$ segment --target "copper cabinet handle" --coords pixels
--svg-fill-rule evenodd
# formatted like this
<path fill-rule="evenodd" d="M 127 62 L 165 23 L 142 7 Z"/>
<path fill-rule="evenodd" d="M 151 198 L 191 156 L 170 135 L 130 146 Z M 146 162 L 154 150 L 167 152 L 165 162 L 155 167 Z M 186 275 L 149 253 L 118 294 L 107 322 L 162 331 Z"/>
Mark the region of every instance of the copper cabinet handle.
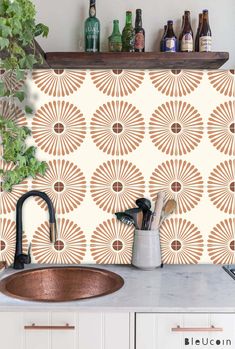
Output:
<path fill-rule="evenodd" d="M 33 325 L 24 326 L 24 329 L 27 330 L 74 330 L 75 328 L 75 326 L 71 326 L 67 323 L 66 325 L 62 326 L 44 326 L 40 325 L 38 326 L 34 323 L 31 324 Z"/>
<path fill-rule="evenodd" d="M 222 332 L 223 330 L 223 328 L 211 326 L 212 327 L 180 327 L 179 325 L 176 327 L 171 329 L 172 332 Z"/>

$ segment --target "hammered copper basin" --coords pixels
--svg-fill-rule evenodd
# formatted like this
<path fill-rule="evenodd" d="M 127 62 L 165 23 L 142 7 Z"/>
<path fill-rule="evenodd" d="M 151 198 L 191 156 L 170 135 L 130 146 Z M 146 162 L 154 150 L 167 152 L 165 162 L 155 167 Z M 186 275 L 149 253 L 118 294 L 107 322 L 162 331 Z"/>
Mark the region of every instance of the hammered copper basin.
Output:
<path fill-rule="evenodd" d="M 9 276 L 4 279 L 0 282 L 0 291 L 6 295 L 14 298 L 31 301 L 52 302 L 72 301 L 106 295 L 115 292 L 123 286 L 124 280 L 118 275 L 112 272 L 103 269 L 83 267 L 52 267 L 48 268 L 42 268 L 23 271 Z"/>

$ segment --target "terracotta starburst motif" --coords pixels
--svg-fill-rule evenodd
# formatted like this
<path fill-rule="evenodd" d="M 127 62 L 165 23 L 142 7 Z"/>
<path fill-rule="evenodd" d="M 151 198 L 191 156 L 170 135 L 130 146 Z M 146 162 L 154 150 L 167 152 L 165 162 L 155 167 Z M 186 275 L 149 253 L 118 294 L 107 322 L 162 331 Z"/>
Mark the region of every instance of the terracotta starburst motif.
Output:
<path fill-rule="evenodd" d="M 144 120 L 140 112 L 132 105 L 126 102 L 112 101 L 105 104 L 98 109 L 91 120 L 91 135 L 94 142 L 98 148 L 111 155 L 123 155 L 133 151 L 140 145 L 144 137 Z"/>
<path fill-rule="evenodd" d="M 10 70 L 8 71 L 0 70 L 0 81 L 3 81 L 4 85 L 6 89 L 12 91 L 16 91 L 22 88 L 25 82 L 27 75 L 26 71 L 24 74 L 24 78 L 20 80 L 17 80 L 16 75 L 15 73 Z"/>
<path fill-rule="evenodd" d="M 190 222 L 184 219 L 171 218 L 164 222 L 161 228 L 160 234 L 161 248 L 162 258 L 162 262 L 166 264 L 196 264 L 200 261 L 203 251 L 203 240 L 202 236 L 200 232 L 196 226 Z"/>
<path fill-rule="evenodd" d="M 155 146 L 164 153 L 171 155 L 181 155 L 186 154 L 196 148 L 201 140 L 203 133 L 203 124 L 201 116 L 195 108 L 185 102 L 179 101 L 171 101 L 160 106 L 153 114 L 150 120 L 149 129 L 150 136 Z"/>
<path fill-rule="evenodd" d="M 209 118 L 208 125 L 208 135 L 211 142 L 215 148 L 227 155 L 235 155 L 235 102 L 229 101 L 219 105 L 213 112 Z"/>
<path fill-rule="evenodd" d="M 64 101 L 54 101 L 44 105 L 37 111 L 32 124 L 32 134 L 38 146 L 39 147 L 46 152 L 53 155 L 65 155 L 75 151 L 82 143 L 85 137 L 86 131 L 86 126 L 85 119 L 79 109 L 74 105 Z"/>
<path fill-rule="evenodd" d="M 33 257 L 37 263 L 62 264 L 76 264 L 80 263 L 83 259 L 85 255 L 86 251 L 86 241 L 84 233 L 78 226 L 78 225 L 71 221 L 63 218 L 64 219 L 58 219 L 57 223 L 59 236 L 57 241 L 53 245 L 50 241 L 49 226 L 48 222 L 46 222 L 37 228 L 32 240 L 32 253 Z"/>
<path fill-rule="evenodd" d="M 0 174 L 0 214 L 6 214 L 15 211 L 16 207 L 16 204 L 18 200 L 22 195 L 28 191 L 28 184 L 27 180 L 23 181 L 21 184 L 15 185 L 12 191 L 10 192 L 3 191 L 1 183 L 2 183 L 2 179 Z M 4 172 L 6 171 L 10 171 L 15 167 L 11 163 L 7 163 L 2 160 L 0 160 L 0 170 L 1 168 Z"/>
<path fill-rule="evenodd" d="M 201 175 L 199 171 L 195 166 L 188 162 L 181 160 L 171 160 L 163 163 L 156 168 L 153 172 L 150 179 L 149 183 L 149 187 L 151 198 L 155 200 L 159 191 L 165 191 L 166 195 L 166 199 L 170 199 L 174 198 L 177 202 L 177 213 L 184 213 L 189 211 L 195 207 L 200 201 L 202 197 L 203 191 L 203 180 Z"/>
<path fill-rule="evenodd" d="M 123 211 L 128 208 L 135 206 L 135 200 L 138 198 L 143 196 L 145 189 L 144 177 L 138 168 L 130 162 L 122 160 L 113 160 L 102 164 L 96 170 L 92 176 L 90 188 L 92 197 L 94 201 L 99 207 L 105 211 L 112 213 L 119 211 Z"/>
<path fill-rule="evenodd" d="M 24 113 L 23 112 L 20 108 L 13 103 L 10 103 L 6 101 L 0 101 L 0 115 L 4 117 L 5 119 L 14 121 L 17 125 L 21 127 L 23 126 L 27 126 L 27 120 Z"/>
<path fill-rule="evenodd" d="M 35 70 L 32 74 L 33 81 L 40 90 L 46 94 L 50 96 L 57 97 L 63 97 L 71 95 L 79 89 L 83 83 L 86 75 L 86 71 L 74 70 Z"/>
<path fill-rule="evenodd" d="M 214 71 L 208 72 L 208 78 L 212 86 L 220 93 L 226 96 L 233 97 L 235 96 L 235 70 L 218 70 Z"/>
<path fill-rule="evenodd" d="M 235 218 L 229 218 L 222 221 L 214 227 L 210 234 L 209 234 L 207 247 L 208 249 L 208 253 L 213 263 L 218 264 L 235 264 Z"/>
<path fill-rule="evenodd" d="M 138 89 L 144 80 L 145 72 L 136 70 L 132 71 L 133 70 L 101 70 L 97 71 L 91 71 L 91 76 L 92 80 L 96 87 L 98 89 L 105 94 L 109 96 L 118 97 L 123 97 L 128 95 L 132 93 Z"/>
<path fill-rule="evenodd" d="M 235 214 L 235 160 L 228 160 L 230 161 L 225 161 L 219 164 L 211 173 L 208 180 L 208 194 L 210 199 L 215 206 L 220 210 L 226 213 Z"/>
<path fill-rule="evenodd" d="M 93 233 L 91 237 L 90 246 L 91 255 L 94 259 L 96 263 L 103 264 L 130 264 L 131 262 L 133 239 L 133 235 L 134 231 L 133 227 L 123 224 L 114 218 L 106 221 L 99 225 Z"/>
<path fill-rule="evenodd" d="M 82 172 L 76 165 L 71 162 L 63 160 L 54 160 L 48 162 L 48 168 L 44 176 L 39 175 L 37 178 L 32 181 L 32 187 L 33 189 L 42 191 L 47 193 L 51 199 L 53 203 L 55 209 L 58 214 L 63 213 L 67 213 L 72 211 L 80 205 L 83 200 L 85 196 L 86 188 L 86 181 L 84 176 Z M 35 199 L 42 208 L 46 209 L 46 203 L 39 198 Z"/>
<path fill-rule="evenodd" d="M 6 262 L 8 266 L 12 264 L 14 259 L 15 252 L 16 238 L 16 226 L 15 222 L 9 219 L 3 218 L 4 219 L 0 219 L 0 260 L 2 261 L 6 261 Z M 28 246 L 28 242 L 25 236 L 23 236 L 22 246 L 23 248 L 23 252 L 26 252 Z"/>
<path fill-rule="evenodd" d="M 203 75 L 203 71 L 191 70 L 155 70 L 149 73 L 152 83 L 157 90 L 162 93 L 168 96 L 175 97 L 181 97 L 191 93 L 200 85 Z"/>

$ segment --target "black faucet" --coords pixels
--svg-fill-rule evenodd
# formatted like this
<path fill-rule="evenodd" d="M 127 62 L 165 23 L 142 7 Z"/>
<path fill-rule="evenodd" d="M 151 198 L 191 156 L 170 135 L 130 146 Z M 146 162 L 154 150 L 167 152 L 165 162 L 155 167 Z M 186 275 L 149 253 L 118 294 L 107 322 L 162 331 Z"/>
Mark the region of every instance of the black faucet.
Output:
<path fill-rule="evenodd" d="M 31 259 L 30 252 L 28 255 L 24 254 L 23 255 L 22 244 L 23 229 L 22 222 L 22 208 L 24 203 L 27 198 L 33 196 L 37 196 L 43 199 L 47 204 L 49 212 L 50 234 L 50 239 L 53 244 L 56 240 L 56 236 L 57 234 L 56 229 L 55 212 L 51 201 L 47 194 L 39 191 L 32 190 L 28 192 L 21 196 L 17 203 L 16 210 L 16 246 L 14 262 L 13 269 L 24 269 L 24 264 L 28 264 L 31 263 Z"/>

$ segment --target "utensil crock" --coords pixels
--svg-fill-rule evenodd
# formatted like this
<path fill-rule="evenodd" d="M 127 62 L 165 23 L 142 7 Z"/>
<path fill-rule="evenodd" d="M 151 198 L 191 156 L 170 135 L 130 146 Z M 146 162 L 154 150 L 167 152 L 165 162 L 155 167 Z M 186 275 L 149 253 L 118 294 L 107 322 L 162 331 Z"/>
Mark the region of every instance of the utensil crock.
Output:
<path fill-rule="evenodd" d="M 133 248 L 132 261 L 132 265 L 140 269 L 145 270 L 152 270 L 160 266 L 161 266 L 161 258 L 160 241 L 159 230 L 149 230 L 151 231 L 143 230 L 135 230 L 134 237 Z"/>

